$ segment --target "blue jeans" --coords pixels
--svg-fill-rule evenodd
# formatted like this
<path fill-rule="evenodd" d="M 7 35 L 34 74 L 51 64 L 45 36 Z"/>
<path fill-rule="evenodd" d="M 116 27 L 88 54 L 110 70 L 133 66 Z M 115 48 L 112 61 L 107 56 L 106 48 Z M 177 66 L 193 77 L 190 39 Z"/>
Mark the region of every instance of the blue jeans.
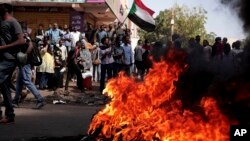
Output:
<path fill-rule="evenodd" d="M 40 81 L 39 86 L 41 88 L 47 88 L 48 86 L 48 74 L 44 72 L 42 72 L 40 77 Z"/>
<path fill-rule="evenodd" d="M 99 70 L 100 66 L 100 63 L 99 65 L 93 64 L 93 80 L 97 82 L 100 81 L 100 68 Z"/>
<path fill-rule="evenodd" d="M 16 85 L 16 94 L 14 100 L 14 101 L 18 101 L 21 95 L 22 89 L 23 89 L 23 85 L 25 85 L 30 91 L 34 96 L 36 99 L 38 103 L 44 101 L 44 99 L 41 95 L 39 91 L 38 91 L 36 87 L 31 80 L 32 71 L 31 70 L 31 66 L 28 64 L 22 67 L 19 67 L 19 69 Z"/>

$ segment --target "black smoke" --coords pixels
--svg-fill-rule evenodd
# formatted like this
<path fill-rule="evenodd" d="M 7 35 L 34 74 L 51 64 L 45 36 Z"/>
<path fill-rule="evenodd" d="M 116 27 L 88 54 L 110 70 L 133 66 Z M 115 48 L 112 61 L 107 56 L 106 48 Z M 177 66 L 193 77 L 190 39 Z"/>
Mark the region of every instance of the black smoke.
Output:
<path fill-rule="evenodd" d="M 250 124 L 250 115 L 247 113 L 250 113 L 250 75 L 250 41 L 247 39 L 244 45 L 244 52 L 239 55 L 236 61 L 231 61 L 230 57 L 224 56 L 223 55 L 223 59 L 213 59 L 208 62 L 203 59 L 202 51 L 200 45 L 196 45 L 196 43 L 190 44 L 188 49 L 180 48 L 175 50 L 184 50 L 187 54 L 186 60 L 182 60 L 188 65 L 187 71 L 180 76 L 179 80 L 176 84 L 177 88 L 176 97 L 181 99 L 184 107 L 189 109 L 194 110 L 200 111 L 199 102 L 204 97 L 212 97 L 216 99 L 223 113 L 227 115 L 230 119 L 237 120 L 241 123 L 245 123 Z M 250 0 L 217 0 L 223 5 L 229 7 L 233 12 L 237 12 L 238 15 L 243 22 L 244 27 L 242 27 L 250 38 L 250 13 L 250 4 Z M 156 43 L 151 53 L 155 61 L 159 61 L 160 58 L 163 57 L 168 48 L 163 47 L 161 43 Z"/>
<path fill-rule="evenodd" d="M 244 55 L 242 56 L 243 58 L 244 64 L 241 65 L 245 68 L 245 72 L 249 72 L 250 70 L 250 39 L 249 41 L 250 33 L 250 1 L 248 0 L 220 0 L 221 3 L 225 5 L 230 7 L 233 10 L 238 13 L 238 15 L 242 21 L 243 23 L 243 27 L 245 32 L 248 36 L 246 40 L 246 43 L 244 47 Z M 247 75 L 249 75 L 248 73 Z"/>

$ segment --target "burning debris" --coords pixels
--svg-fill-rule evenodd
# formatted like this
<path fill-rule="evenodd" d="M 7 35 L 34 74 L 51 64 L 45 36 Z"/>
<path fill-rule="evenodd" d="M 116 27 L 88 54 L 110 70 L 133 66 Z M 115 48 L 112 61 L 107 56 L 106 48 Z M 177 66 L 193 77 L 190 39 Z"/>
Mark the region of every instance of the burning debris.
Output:
<path fill-rule="evenodd" d="M 217 141 L 229 141 L 229 131 L 230 125 L 239 124 L 245 125 L 250 123 L 249 119 L 250 105 L 250 93 L 249 89 L 250 85 L 250 41 L 246 41 L 244 51 L 239 56 L 238 68 L 234 70 L 226 68 L 227 64 L 215 62 L 207 64 L 196 55 L 191 55 L 187 56 L 184 52 L 169 50 L 167 56 L 164 61 L 154 62 L 153 67 L 145 78 L 144 82 L 136 82 L 134 78 L 125 77 L 122 73 L 117 79 L 110 80 L 105 90 L 108 96 L 112 98 L 111 102 L 101 111 L 94 116 L 88 132 L 87 140 L 98 140 L 133 141 L 137 140 L 144 141 L 152 140 L 157 141 L 184 141 L 188 140 Z M 244 28 L 248 33 L 250 30 L 249 1 L 245 0 L 219 0 L 223 4 L 230 5 L 233 9 L 237 11 L 244 24 Z M 217 69 L 220 65 L 220 70 Z"/>
<path fill-rule="evenodd" d="M 179 77 L 185 73 L 188 68 L 184 61 L 186 57 L 185 53 L 178 51 L 169 50 L 165 61 L 154 63 L 153 67 L 145 78 L 144 82 L 136 82 L 134 78 L 129 78 L 122 74 L 120 74 L 119 78 L 111 80 L 106 87 L 105 91 L 113 100 L 101 111 L 93 117 L 88 133 L 91 140 L 116 140 L 133 141 L 137 140 L 144 141 L 155 140 L 164 141 L 171 140 L 175 141 L 198 140 L 225 141 L 229 140 L 229 135 L 230 121 L 221 111 L 216 100 L 210 97 L 202 97 L 196 106 L 196 110 L 187 108 L 183 104 L 183 98 L 177 95 L 177 89 L 180 82 Z M 184 96 L 187 93 L 183 93 Z"/>

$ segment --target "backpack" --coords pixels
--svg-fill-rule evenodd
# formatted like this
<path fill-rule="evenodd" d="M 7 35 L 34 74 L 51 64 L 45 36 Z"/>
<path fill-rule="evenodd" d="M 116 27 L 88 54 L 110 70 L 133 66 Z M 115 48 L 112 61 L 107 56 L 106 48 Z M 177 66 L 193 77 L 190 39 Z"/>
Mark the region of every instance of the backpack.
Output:
<path fill-rule="evenodd" d="M 32 45 L 33 43 L 33 48 L 31 52 L 28 54 L 28 57 L 30 65 L 35 66 L 40 66 L 42 63 L 42 59 L 39 48 L 37 46 L 33 41 Z"/>

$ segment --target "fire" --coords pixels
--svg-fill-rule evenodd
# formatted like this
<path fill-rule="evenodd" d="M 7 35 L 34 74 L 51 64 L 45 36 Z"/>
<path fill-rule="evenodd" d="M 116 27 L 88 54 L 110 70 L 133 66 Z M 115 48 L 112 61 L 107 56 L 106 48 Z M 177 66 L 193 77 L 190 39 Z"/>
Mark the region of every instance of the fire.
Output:
<path fill-rule="evenodd" d="M 199 106 L 203 109 L 203 115 L 199 113 L 184 109 L 180 100 L 173 98 L 176 88 L 174 83 L 178 80 L 179 75 L 184 71 L 187 66 L 179 61 L 186 57 L 181 53 L 176 53 L 172 50 L 168 53 L 166 61 L 162 61 L 158 63 L 154 63 L 152 68 L 143 82 L 138 82 L 133 78 L 128 78 L 121 73 L 119 78 L 110 80 L 106 87 L 105 91 L 113 100 L 101 111 L 94 116 L 88 132 L 89 135 L 95 135 L 97 140 L 112 140 L 116 141 L 120 140 L 127 141 L 186 141 L 188 140 L 193 141 L 225 141 L 229 140 L 229 120 L 222 114 L 218 108 L 215 100 L 211 98 L 203 98 L 201 101 Z"/>

